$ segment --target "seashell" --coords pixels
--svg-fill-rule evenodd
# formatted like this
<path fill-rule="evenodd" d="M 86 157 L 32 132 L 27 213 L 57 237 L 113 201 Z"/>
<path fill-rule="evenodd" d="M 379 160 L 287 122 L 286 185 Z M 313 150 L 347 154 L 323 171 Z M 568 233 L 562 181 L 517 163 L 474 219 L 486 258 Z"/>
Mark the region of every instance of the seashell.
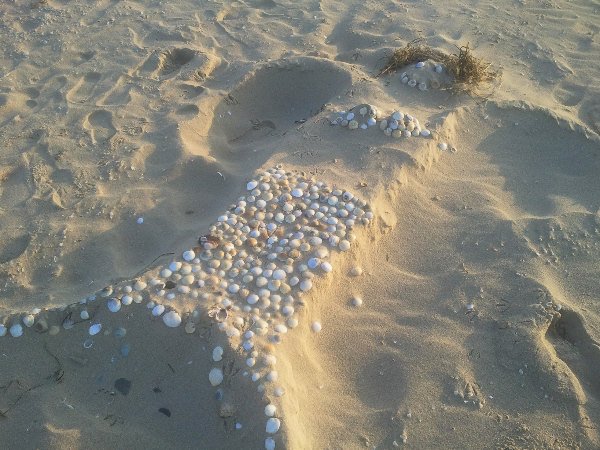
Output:
<path fill-rule="evenodd" d="M 94 324 L 89 327 L 89 333 L 92 337 L 93 336 L 97 334 L 101 331 L 102 327 L 102 325 L 98 323 L 96 324 Z"/>
<path fill-rule="evenodd" d="M 333 270 L 332 265 L 328 262 L 326 261 L 321 263 L 321 268 L 324 272 L 329 273 Z"/>
<path fill-rule="evenodd" d="M 402 120 L 404 116 L 401 112 L 395 111 L 397 112 L 393 112 L 391 116 L 393 120 L 398 121 Z"/>
<path fill-rule="evenodd" d="M 53 336 L 57 335 L 60 331 L 60 327 L 56 325 L 51 325 L 48 332 L 49 335 Z"/>
<path fill-rule="evenodd" d="M 366 115 L 368 110 L 367 107 L 361 107 L 359 111 L 360 115 L 364 116 Z"/>
<path fill-rule="evenodd" d="M 424 82 L 422 82 L 418 84 L 418 89 L 422 91 L 426 91 L 427 89 L 427 84 Z"/>
<path fill-rule="evenodd" d="M 401 78 L 401 82 L 404 84 L 407 84 L 409 80 L 410 79 L 406 76 L 405 76 Z"/>
<path fill-rule="evenodd" d="M 219 368 L 213 368 L 209 373 L 209 381 L 213 387 L 215 387 L 221 384 L 223 380 L 224 376 L 223 375 L 223 371 Z"/>
<path fill-rule="evenodd" d="M 365 130 L 368 128 L 368 125 L 364 123 L 360 125 L 360 129 Z"/>
<path fill-rule="evenodd" d="M 139 280 L 135 282 L 133 288 L 137 291 L 141 291 L 147 288 L 147 283 L 143 281 Z"/>
<path fill-rule="evenodd" d="M 435 72 L 438 73 L 442 73 L 443 69 L 443 66 L 439 64 L 436 64 L 434 68 Z"/>
<path fill-rule="evenodd" d="M 431 133 L 429 130 L 425 129 L 423 131 L 422 129 L 420 133 L 422 137 L 428 137 L 432 134 Z"/>
<path fill-rule="evenodd" d="M 275 418 L 271 417 L 273 418 L 268 419 L 266 425 L 266 432 L 270 434 L 274 434 L 277 433 L 280 428 L 281 424 L 281 422 L 279 419 Z"/>
<path fill-rule="evenodd" d="M 302 190 L 298 188 L 296 188 L 291 191 L 291 195 L 296 198 L 301 198 L 304 194 Z"/>
<path fill-rule="evenodd" d="M 391 136 L 397 138 L 398 138 L 402 137 L 402 131 L 398 129 L 393 131 L 392 130 Z"/>
<path fill-rule="evenodd" d="M 24 316 L 22 320 L 23 324 L 27 327 L 29 328 L 33 325 L 35 321 L 35 317 L 31 314 L 27 314 L 29 315 Z"/>
<path fill-rule="evenodd" d="M 6 335 L 8 331 L 8 330 L 5 325 L 1 324 L 0 325 L 0 337 L 2 337 Z"/>
<path fill-rule="evenodd" d="M 107 307 L 110 311 L 114 313 L 118 312 L 121 308 L 121 303 L 119 299 L 115 298 L 110 298 L 107 303 Z"/>
<path fill-rule="evenodd" d="M 417 85 L 417 81 L 413 79 L 409 80 L 407 84 L 411 87 L 415 87 Z"/>
<path fill-rule="evenodd" d="M 423 62 L 417 62 L 415 65 L 416 68 L 423 68 L 425 65 L 425 63 Z"/>
<path fill-rule="evenodd" d="M 182 256 L 184 260 L 189 262 L 194 260 L 194 259 L 196 256 L 194 251 L 192 250 L 186 250 L 188 251 L 184 251 Z"/>
<path fill-rule="evenodd" d="M 19 337 L 23 335 L 23 327 L 19 324 L 15 324 L 10 327 L 9 332 L 10 333 L 12 337 Z"/>
<path fill-rule="evenodd" d="M 164 305 L 161 304 L 155 305 L 152 310 L 152 315 L 156 317 L 162 315 L 165 310 L 165 309 Z"/>
<path fill-rule="evenodd" d="M 319 333 L 321 331 L 322 327 L 321 323 L 317 321 L 314 321 L 311 326 L 311 330 L 315 333 Z"/>
<path fill-rule="evenodd" d="M 130 305 L 133 301 L 133 297 L 128 295 L 126 295 L 122 297 L 121 300 L 122 305 L 126 305 L 126 306 Z M 82 311 L 82 313 L 83 315 L 84 311 Z M 86 312 L 87 314 L 87 311 Z M 88 317 L 89 319 L 89 316 Z"/>
<path fill-rule="evenodd" d="M 266 416 L 271 417 L 272 417 L 275 415 L 276 411 L 276 406 L 272 404 L 268 404 L 267 406 L 266 404 L 264 411 Z"/>
<path fill-rule="evenodd" d="M 349 122 L 348 127 L 350 129 L 357 129 L 358 127 L 358 122 L 354 120 L 353 120 Z"/>
<path fill-rule="evenodd" d="M 164 323 L 167 327 L 173 328 L 177 327 L 181 324 L 182 320 L 180 315 L 176 312 L 174 311 L 170 311 L 165 314 L 164 314 L 162 318 Z"/>
<path fill-rule="evenodd" d="M 265 440 L 264 447 L 265 445 L 265 450 L 275 450 L 276 446 L 275 440 L 272 438 L 266 438 Z"/>
<path fill-rule="evenodd" d="M 214 348 L 212 352 L 212 357 L 213 361 L 217 362 L 222 360 L 222 356 L 224 352 L 223 348 L 220 346 L 218 346 Z"/>
<path fill-rule="evenodd" d="M 363 301 L 361 297 L 358 296 L 354 296 L 352 299 L 352 305 L 356 307 L 358 307 L 362 306 Z"/>
<path fill-rule="evenodd" d="M 301 282 L 300 283 L 300 289 L 304 292 L 306 292 L 312 289 L 313 285 L 311 280 L 310 279 L 306 279 Z"/>
<path fill-rule="evenodd" d="M 349 122 L 353 120 L 355 116 L 356 115 L 352 112 L 349 112 L 346 117 L 346 120 L 350 121 Z"/>
<path fill-rule="evenodd" d="M 442 151 L 446 151 L 448 148 L 448 144 L 444 142 L 445 143 L 440 143 L 438 144 L 438 148 Z"/>
<path fill-rule="evenodd" d="M 411 132 L 413 133 L 411 133 L 413 137 L 417 137 L 420 136 L 420 130 L 417 128 L 416 128 Z"/>
<path fill-rule="evenodd" d="M 404 130 L 402 133 L 403 136 L 406 137 L 411 137 L 412 135 L 411 131 L 407 130 Z"/>
<path fill-rule="evenodd" d="M 252 181 L 248 182 L 246 187 L 248 191 L 251 191 L 255 189 L 258 185 L 258 181 L 254 180 L 250 180 Z"/>
<path fill-rule="evenodd" d="M 273 392 L 276 397 L 281 397 L 285 394 L 285 390 L 281 387 L 276 387 Z"/>
<path fill-rule="evenodd" d="M 363 271 L 361 267 L 359 266 L 355 266 L 350 270 L 349 274 L 354 277 L 358 277 L 358 276 L 362 275 Z"/>
<path fill-rule="evenodd" d="M 381 130 L 385 130 L 387 128 L 388 124 L 388 123 L 387 119 L 383 119 L 380 123 L 379 127 L 380 127 Z"/>
<path fill-rule="evenodd" d="M 278 324 L 274 327 L 274 331 L 281 334 L 285 334 L 288 331 L 286 326 L 282 324 Z"/>

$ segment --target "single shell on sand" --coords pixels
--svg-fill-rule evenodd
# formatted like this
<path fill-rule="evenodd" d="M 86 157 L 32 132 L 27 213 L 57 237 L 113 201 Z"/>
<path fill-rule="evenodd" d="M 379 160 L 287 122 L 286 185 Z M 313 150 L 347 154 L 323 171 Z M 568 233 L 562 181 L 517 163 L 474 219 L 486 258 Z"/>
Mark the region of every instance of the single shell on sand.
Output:
<path fill-rule="evenodd" d="M 275 415 L 276 411 L 276 406 L 272 404 L 268 404 L 270 405 L 266 405 L 264 411 L 266 416 L 271 417 L 272 417 Z"/>
<path fill-rule="evenodd" d="M 12 337 L 19 337 L 23 335 L 23 327 L 19 324 L 14 324 L 14 325 L 10 327 L 9 331 Z"/>
<path fill-rule="evenodd" d="M 352 305 L 356 307 L 360 307 L 361 306 L 363 302 L 362 298 L 358 296 L 354 296 L 352 299 Z"/>
<path fill-rule="evenodd" d="M 35 317 L 31 314 L 29 314 L 22 318 L 22 320 L 24 325 L 29 328 L 29 327 L 33 326 L 33 325 L 35 321 Z"/>
<path fill-rule="evenodd" d="M 5 336 L 8 330 L 7 329 L 3 324 L 0 324 L 0 337 Z"/>
<path fill-rule="evenodd" d="M 321 331 L 322 327 L 321 323 L 317 321 L 316 321 L 312 323 L 311 328 L 313 332 L 317 333 Z"/>
<path fill-rule="evenodd" d="M 266 432 L 270 434 L 276 434 L 279 429 L 281 425 L 281 421 L 279 419 L 275 418 L 271 418 L 267 420 L 266 427 Z"/>
<path fill-rule="evenodd" d="M 221 384 L 223 380 L 223 373 L 221 369 L 219 368 L 214 368 L 210 371 L 209 376 L 209 380 L 211 384 L 213 387 L 217 386 Z"/>
<path fill-rule="evenodd" d="M 188 250 L 184 252 L 182 256 L 184 260 L 189 262 L 193 260 L 195 257 L 195 252 L 192 250 Z"/>
<path fill-rule="evenodd" d="M 114 313 L 118 312 L 121 308 L 121 304 L 120 300 L 115 298 L 112 298 L 108 300 L 107 305 L 108 309 L 112 312 Z"/>
<path fill-rule="evenodd" d="M 163 315 L 163 322 L 164 322 L 166 326 L 174 328 L 179 326 L 180 325 L 182 321 L 181 317 L 177 312 L 173 311 L 170 311 Z"/>
<path fill-rule="evenodd" d="M 222 360 L 222 356 L 224 351 L 222 347 L 220 346 L 218 346 L 214 348 L 212 354 L 213 361 L 217 362 Z"/>
<path fill-rule="evenodd" d="M 265 441 L 265 450 L 275 450 L 276 446 L 275 442 L 273 438 L 266 438 Z"/>
<path fill-rule="evenodd" d="M 90 326 L 89 330 L 89 334 L 93 336 L 94 335 L 98 334 L 101 330 L 102 329 L 102 325 L 100 324 L 94 324 Z"/>

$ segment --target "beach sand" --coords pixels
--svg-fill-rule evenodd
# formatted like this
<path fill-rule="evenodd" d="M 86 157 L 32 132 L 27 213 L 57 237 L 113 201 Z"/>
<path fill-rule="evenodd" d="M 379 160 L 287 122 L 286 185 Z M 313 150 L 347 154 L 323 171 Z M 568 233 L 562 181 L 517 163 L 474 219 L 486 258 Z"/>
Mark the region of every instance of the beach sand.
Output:
<path fill-rule="evenodd" d="M 0 323 L 7 326 L 37 306 L 49 327 L 78 317 L 82 300 L 108 286 L 124 284 L 189 249 L 246 190 L 248 179 L 278 164 L 355 193 L 368 202 L 375 216 L 370 226 L 359 228 L 350 252 L 332 254 L 333 273 L 317 277 L 294 330 L 272 349 L 285 396 L 274 398 L 243 375 L 245 359 L 208 316 L 201 317 L 194 333 L 167 327 L 141 302 L 111 314 L 102 298 L 86 307 L 104 329 L 87 349 L 89 321 L 77 320 L 72 329 L 51 336 L 44 327 L 26 328 L 23 337 L 0 336 L 0 448 L 148 448 L 265 449 L 265 405 L 273 401 L 282 425 L 274 438 L 278 448 L 300 449 L 409 448 L 600 448 L 600 37 L 600 8 L 591 1 L 546 1 L 352 2 L 212 1 L 200 2 L 43 0 L 2 2 L 0 11 Z M 430 89 L 424 92 L 401 83 L 399 73 L 376 77 L 393 51 L 418 38 L 448 53 L 467 43 L 502 76 L 477 96 Z M 431 138 L 393 139 L 376 127 L 357 131 L 329 124 L 329 114 L 363 103 L 375 105 L 386 114 L 399 109 L 415 116 L 433 133 Z M 208 381 L 214 345 L 224 346 L 222 400 Z M 174 305 L 183 315 L 195 308 L 192 300 Z M 357 264 L 364 270 L 360 277 L 348 276 Z M 323 324 L 320 334 L 310 331 L 314 320 Z M 364 299 L 361 307 L 352 306 L 353 295 Z M 127 333 L 120 339 L 113 334 L 122 327 Z"/>

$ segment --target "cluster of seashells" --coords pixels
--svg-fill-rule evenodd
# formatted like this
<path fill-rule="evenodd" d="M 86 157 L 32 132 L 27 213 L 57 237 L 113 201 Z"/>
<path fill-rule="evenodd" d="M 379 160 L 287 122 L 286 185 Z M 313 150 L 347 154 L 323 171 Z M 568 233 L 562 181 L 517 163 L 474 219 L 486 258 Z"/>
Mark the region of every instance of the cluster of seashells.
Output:
<path fill-rule="evenodd" d="M 431 133 L 428 129 L 422 128 L 418 119 L 410 114 L 403 113 L 399 111 L 394 111 L 391 115 L 379 121 L 379 127 L 387 136 L 391 136 L 396 138 L 405 137 L 430 137 Z M 331 125 L 339 125 L 353 129 L 366 129 L 377 124 L 378 114 L 378 110 L 374 106 L 366 104 L 362 104 L 354 107 L 348 111 L 334 112 L 330 118 Z"/>
<path fill-rule="evenodd" d="M 152 315 L 161 318 L 167 327 L 179 327 L 183 321 L 181 315 L 168 305 L 177 298 L 196 299 L 201 306 L 186 318 L 185 331 L 192 334 L 201 314 L 207 314 L 228 338 L 230 343 L 245 355 L 246 370 L 242 374 L 256 384 L 258 391 L 277 397 L 284 395 L 284 389 L 277 384 L 276 358 L 271 347 L 280 342 L 286 333 L 299 325 L 298 313 L 304 304 L 303 296 L 312 289 L 316 277 L 326 276 L 334 269 L 329 259 L 332 251 L 347 252 L 355 240 L 354 227 L 369 225 L 374 217 L 369 205 L 349 191 L 336 188 L 298 173 L 285 172 L 280 166 L 264 172 L 246 184 L 247 195 L 240 197 L 199 240 L 197 246 L 183 252 L 182 257 L 149 272 L 132 283 L 106 288 L 81 303 L 105 299 L 107 310 L 116 313 L 131 304 L 145 302 Z M 267 437 L 264 444 L 267 449 L 275 449 L 274 436 L 281 428 L 281 419 L 276 417 L 277 407 L 271 402 L 265 408 Z M 24 316 L 8 330 L 16 338 L 23 334 L 23 326 L 32 327 L 36 320 L 35 313 Z M 225 376 L 222 365 L 215 364 L 209 374 L 209 382 L 215 387 L 221 385 Z M 223 359 L 226 350 L 218 346 L 213 349 L 212 360 L 216 364 Z M 87 332 L 92 337 L 102 331 L 102 323 L 91 323 Z M 313 322 L 310 327 L 314 333 L 321 330 L 320 322 Z M 80 311 L 81 320 L 90 319 L 87 309 Z M 363 270 L 356 266 L 349 275 L 359 276 Z M 7 328 L 0 324 L 0 336 L 7 334 Z M 63 322 L 65 329 L 74 326 Z"/>
<path fill-rule="evenodd" d="M 426 91 L 430 88 L 437 89 L 451 85 L 452 81 L 452 77 L 448 72 L 443 65 L 433 61 L 430 60 L 418 62 L 412 66 L 407 67 L 401 74 L 400 77 L 401 82 L 411 87 L 416 87 L 422 91 Z"/>

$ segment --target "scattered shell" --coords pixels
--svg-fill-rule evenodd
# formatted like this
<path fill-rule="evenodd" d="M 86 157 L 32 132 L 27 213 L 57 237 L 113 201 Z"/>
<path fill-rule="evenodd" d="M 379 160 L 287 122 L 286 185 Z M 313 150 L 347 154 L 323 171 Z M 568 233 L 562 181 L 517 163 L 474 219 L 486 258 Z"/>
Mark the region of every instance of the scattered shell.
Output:
<path fill-rule="evenodd" d="M 269 437 L 265 439 L 265 450 L 275 450 L 276 446 L 275 440 L 274 439 Z"/>
<path fill-rule="evenodd" d="M 272 417 L 275 415 L 276 411 L 276 406 L 272 404 L 268 404 L 267 406 L 266 404 L 264 411 L 266 416 L 271 417 Z"/>
<path fill-rule="evenodd" d="M 22 320 L 23 324 L 27 327 L 30 328 L 35 322 L 35 317 L 31 314 L 27 314 L 29 315 L 24 316 Z"/>
<path fill-rule="evenodd" d="M 355 266 L 353 267 L 352 267 L 349 273 L 351 276 L 356 277 L 362 275 L 363 271 L 361 267 L 359 266 Z"/>
<path fill-rule="evenodd" d="M 164 323 L 168 327 L 174 328 L 179 326 L 180 325 L 182 321 L 181 317 L 177 312 L 173 311 L 170 311 L 165 314 L 164 314 L 162 318 Z"/>
<path fill-rule="evenodd" d="M 98 334 L 101 330 L 102 329 L 102 325 L 98 323 L 99 324 L 94 324 L 89 327 L 89 334 L 93 336 L 94 335 Z"/>
<path fill-rule="evenodd" d="M 317 321 L 314 321 L 311 326 L 311 330 L 315 333 L 319 333 L 321 331 L 322 327 L 321 323 Z"/>
<path fill-rule="evenodd" d="M 221 369 L 219 368 L 213 368 L 209 373 L 209 381 L 213 387 L 215 387 L 221 384 L 223 380 L 223 373 Z"/>
<path fill-rule="evenodd" d="M 354 296 L 352 299 L 352 305 L 356 307 L 358 307 L 362 306 L 363 302 L 362 298 L 358 296 Z"/>
<path fill-rule="evenodd" d="M 438 148 L 442 151 L 446 151 L 448 148 L 448 144 L 444 142 L 445 143 L 440 143 L 438 144 Z"/>
<path fill-rule="evenodd" d="M 432 134 L 431 133 L 429 130 L 425 129 L 423 130 L 422 130 L 420 134 L 421 134 L 422 137 L 428 137 Z"/>
<path fill-rule="evenodd" d="M 423 68 L 425 65 L 425 63 L 423 62 L 417 62 L 415 65 L 416 68 Z"/>
<path fill-rule="evenodd" d="M 110 311 L 114 313 L 118 312 L 121 308 L 121 303 L 119 299 L 115 298 L 110 298 L 107 303 L 107 307 Z"/>
<path fill-rule="evenodd" d="M 281 424 L 280 420 L 276 418 L 271 418 L 267 420 L 266 427 L 266 432 L 270 434 L 274 434 L 277 433 L 280 428 Z"/>
<path fill-rule="evenodd" d="M 8 330 L 7 329 L 5 325 L 1 324 L 0 325 L 0 337 L 2 337 L 6 335 Z"/>
<path fill-rule="evenodd" d="M 23 335 L 23 327 L 19 324 L 15 324 L 10 327 L 9 331 L 12 337 L 19 337 Z"/>

